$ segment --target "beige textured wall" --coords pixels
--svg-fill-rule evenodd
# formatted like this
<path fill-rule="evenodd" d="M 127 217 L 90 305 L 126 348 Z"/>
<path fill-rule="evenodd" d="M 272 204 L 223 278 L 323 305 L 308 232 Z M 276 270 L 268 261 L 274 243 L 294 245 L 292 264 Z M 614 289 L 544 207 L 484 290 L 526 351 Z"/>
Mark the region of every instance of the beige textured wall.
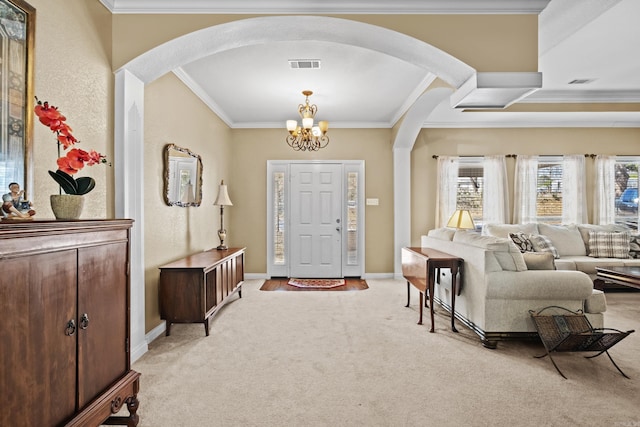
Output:
<path fill-rule="evenodd" d="M 412 177 L 411 185 L 412 213 L 411 239 L 413 244 L 419 244 L 420 236 L 435 226 L 436 175 L 437 161 L 431 157 L 435 155 L 454 155 L 465 156 L 503 154 L 544 155 L 584 154 L 640 155 L 640 129 L 602 128 L 522 128 L 520 129 L 422 129 L 414 146 L 411 159 Z M 588 217 L 591 221 L 594 187 L 594 161 L 587 157 L 586 161 Z M 509 178 L 511 213 L 513 210 L 513 179 L 515 167 L 515 159 L 507 159 L 507 171 Z"/>
<path fill-rule="evenodd" d="M 35 75 L 35 95 L 40 99 L 58 107 L 67 118 L 67 123 L 72 127 L 74 135 L 80 142 L 77 147 L 87 150 L 93 149 L 106 155 L 113 161 L 113 75 L 111 69 L 111 15 L 98 1 L 74 0 L 27 0 L 36 10 Z M 48 174 L 47 170 L 56 170 L 57 149 L 55 135 L 36 120 L 34 124 L 33 154 L 34 162 L 34 187 L 30 192 L 38 218 L 53 218 L 48 195 L 58 194 L 58 186 Z M 114 214 L 113 179 L 114 168 L 102 164 L 83 169 L 77 176 L 92 176 L 96 181 L 96 188 L 85 197 L 85 206 L 81 218 L 112 218 Z"/>
<path fill-rule="evenodd" d="M 363 22 L 397 31 L 424 41 L 449 53 L 479 71 L 537 71 L 537 15 L 515 15 L 338 15 L 337 18 Z M 227 22 L 255 17 L 254 15 L 117 15 L 113 16 L 114 26 L 114 70 L 143 53 L 158 45 L 190 32 Z"/>
<path fill-rule="evenodd" d="M 267 160 L 365 160 L 365 198 L 379 198 L 379 206 L 365 206 L 366 273 L 387 273 L 393 271 L 393 166 L 390 129 L 329 129 L 330 144 L 325 148 L 315 153 L 294 152 L 285 142 L 286 131 L 282 129 L 239 130 L 233 130 L 232 178 L 229 182 L 230 195 L 234 204 L 228 211 L 233 220 L 230 236 L 234 244 L 247 247 L 247 273 L 266 273 L 266 172 Z"/>
<path fill-rule="evenodd" d="M 191 254 L 217 246 L 219 242 L 216 231 L 219 227 L 219 208 L 213 206 L 220 181 L 229 177 L 230 151 L 230 129 L 214 114 L 171 72 L 146 86 L 145 91 L 144 164 L 145 188 L 144 203 L 146 326 L 148 332 L 160 323 L 158 297 L 159 266 Z M 202 204 L 198 207 L 179 207 L 166 205 L 163 198 L 164 190 L 163 172 L 164 164 L 164 148 L 169 142 L 201 155 L 203 166 Z M 225 214 L 225 224 L 229 230 L 233 226 L 233 219 Z M 234 202 L 234 188 L 229 186 L 229 195 Z"/>

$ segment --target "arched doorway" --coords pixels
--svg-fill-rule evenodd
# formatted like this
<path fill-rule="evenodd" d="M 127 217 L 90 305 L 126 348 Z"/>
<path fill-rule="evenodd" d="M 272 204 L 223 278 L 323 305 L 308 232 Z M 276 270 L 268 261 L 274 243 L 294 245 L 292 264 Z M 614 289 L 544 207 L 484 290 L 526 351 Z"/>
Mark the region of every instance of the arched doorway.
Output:
<path fill-rule="evenodd" d="M 144 86 L 177 67 L 203 57 L 238 47 L 272 42 L 310 40 L 339 43 L 376 51 L 416 65 L 439 77 L 454 87 L 458 87 L 474 74 L 475 70 L 443 51 L 412 37 L 384 28 L 345 19 L 316 16 L 273 16 L 235 21 L 203 29 L 180 37 L 160 45 L 137 57 L 116 71 L 115 100 L 115 168 L 116 216 L 135 219 L 131 239 L 131 317 L 132 361 L 146 352 L 145 329 L 144 248 L 143 217 L 144 183 L 143 129 L 144 121 Z M 287 27 L 286 33 L 280 30 Z"/>

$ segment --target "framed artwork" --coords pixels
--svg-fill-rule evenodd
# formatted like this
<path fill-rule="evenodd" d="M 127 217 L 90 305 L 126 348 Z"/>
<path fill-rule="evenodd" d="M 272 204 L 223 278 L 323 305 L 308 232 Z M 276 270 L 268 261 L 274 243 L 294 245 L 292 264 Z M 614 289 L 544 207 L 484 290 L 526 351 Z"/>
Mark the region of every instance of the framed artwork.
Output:
<path fill-rule="evenodd" d="M 33 81 L 34 34 L 35 26 L 35 9 L 23 0 L 0 0 L 0 193 L 7 193 L 9 183 L 16 182 L 25 190 L 25 197 L 30 199 L 34 198 L 30 192 L 33 188 L 32 165 L 32 136 L 34 115 L 32 109 L 34 104 Z"/>

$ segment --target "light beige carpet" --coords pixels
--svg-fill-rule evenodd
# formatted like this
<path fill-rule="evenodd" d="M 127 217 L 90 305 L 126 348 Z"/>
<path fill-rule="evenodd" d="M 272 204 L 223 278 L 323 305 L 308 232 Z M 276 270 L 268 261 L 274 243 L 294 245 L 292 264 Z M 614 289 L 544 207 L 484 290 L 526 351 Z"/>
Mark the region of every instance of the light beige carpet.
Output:
<path fill-rule="evenodd" d="M 624 379 L 604 355 L 586 360 L 581 353 L 564 353 L 553 356 L 568 379 L 561 378 L 549 360 L 532 357 L 544 352 L 542 344 L 530 342 L 500 342 L 496 350 L 483 349 L 476 335 L 460 324 L 458 335 L 450 331 L 447 313 L 437 307 L 436 333 L 429 334 L 429 320 L 418 326 L 417 294 L 412 294 L 412 306 L 406 309 L 406 282 L 399 280 L 370 280 L 367 292 L 259 292 L 262 281 L 245 281 L 242 299 L 233 300 L 214 318 L 209 338 L 204 335 L 202 325 L 174 325 L 171 337 L 162 336 L 150 344 L 150 351 L 132 366 L 142 374 L 140 395 L 140 427 L 261 426 L 632 426 L 640 426 L 640 331 L 629 336 L 610 351 L 615 361 L 632 379 Z M 640 330 L 640 293 L 607 293 L 606 327 Z"/>

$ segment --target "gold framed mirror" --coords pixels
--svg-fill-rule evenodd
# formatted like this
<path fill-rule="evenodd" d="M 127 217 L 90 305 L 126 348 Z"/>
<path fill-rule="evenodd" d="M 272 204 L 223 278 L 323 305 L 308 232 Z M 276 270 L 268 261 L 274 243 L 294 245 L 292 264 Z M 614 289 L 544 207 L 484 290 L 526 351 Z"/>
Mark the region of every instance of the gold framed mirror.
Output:
<path fill-rule="evenodd" d="M 25 198 L 33 199 L 32 136 L 34 114 L 32 110 L 34 97 L 33 88 L 33 68 L 35 21 L 35 8 L 22 0 L 0 0 L 0 73 L 3 77 L 0 83 L 0 117 L 0 189 L 4 192 L 8 191 L 8 185 L 13 182 L 19 183 L 25 191 Z"/>
<path fill-rule="evenodd" d="M 188 149 L 180 147 L 174 144 L 168 144 L 164 150 L 164 195 L 166 204 L 172 206 L 188 207 L 193 206 L 195 207 L 200 206 L 202 198 L 202 161 L 200 156 L 192 152 Z"/>

